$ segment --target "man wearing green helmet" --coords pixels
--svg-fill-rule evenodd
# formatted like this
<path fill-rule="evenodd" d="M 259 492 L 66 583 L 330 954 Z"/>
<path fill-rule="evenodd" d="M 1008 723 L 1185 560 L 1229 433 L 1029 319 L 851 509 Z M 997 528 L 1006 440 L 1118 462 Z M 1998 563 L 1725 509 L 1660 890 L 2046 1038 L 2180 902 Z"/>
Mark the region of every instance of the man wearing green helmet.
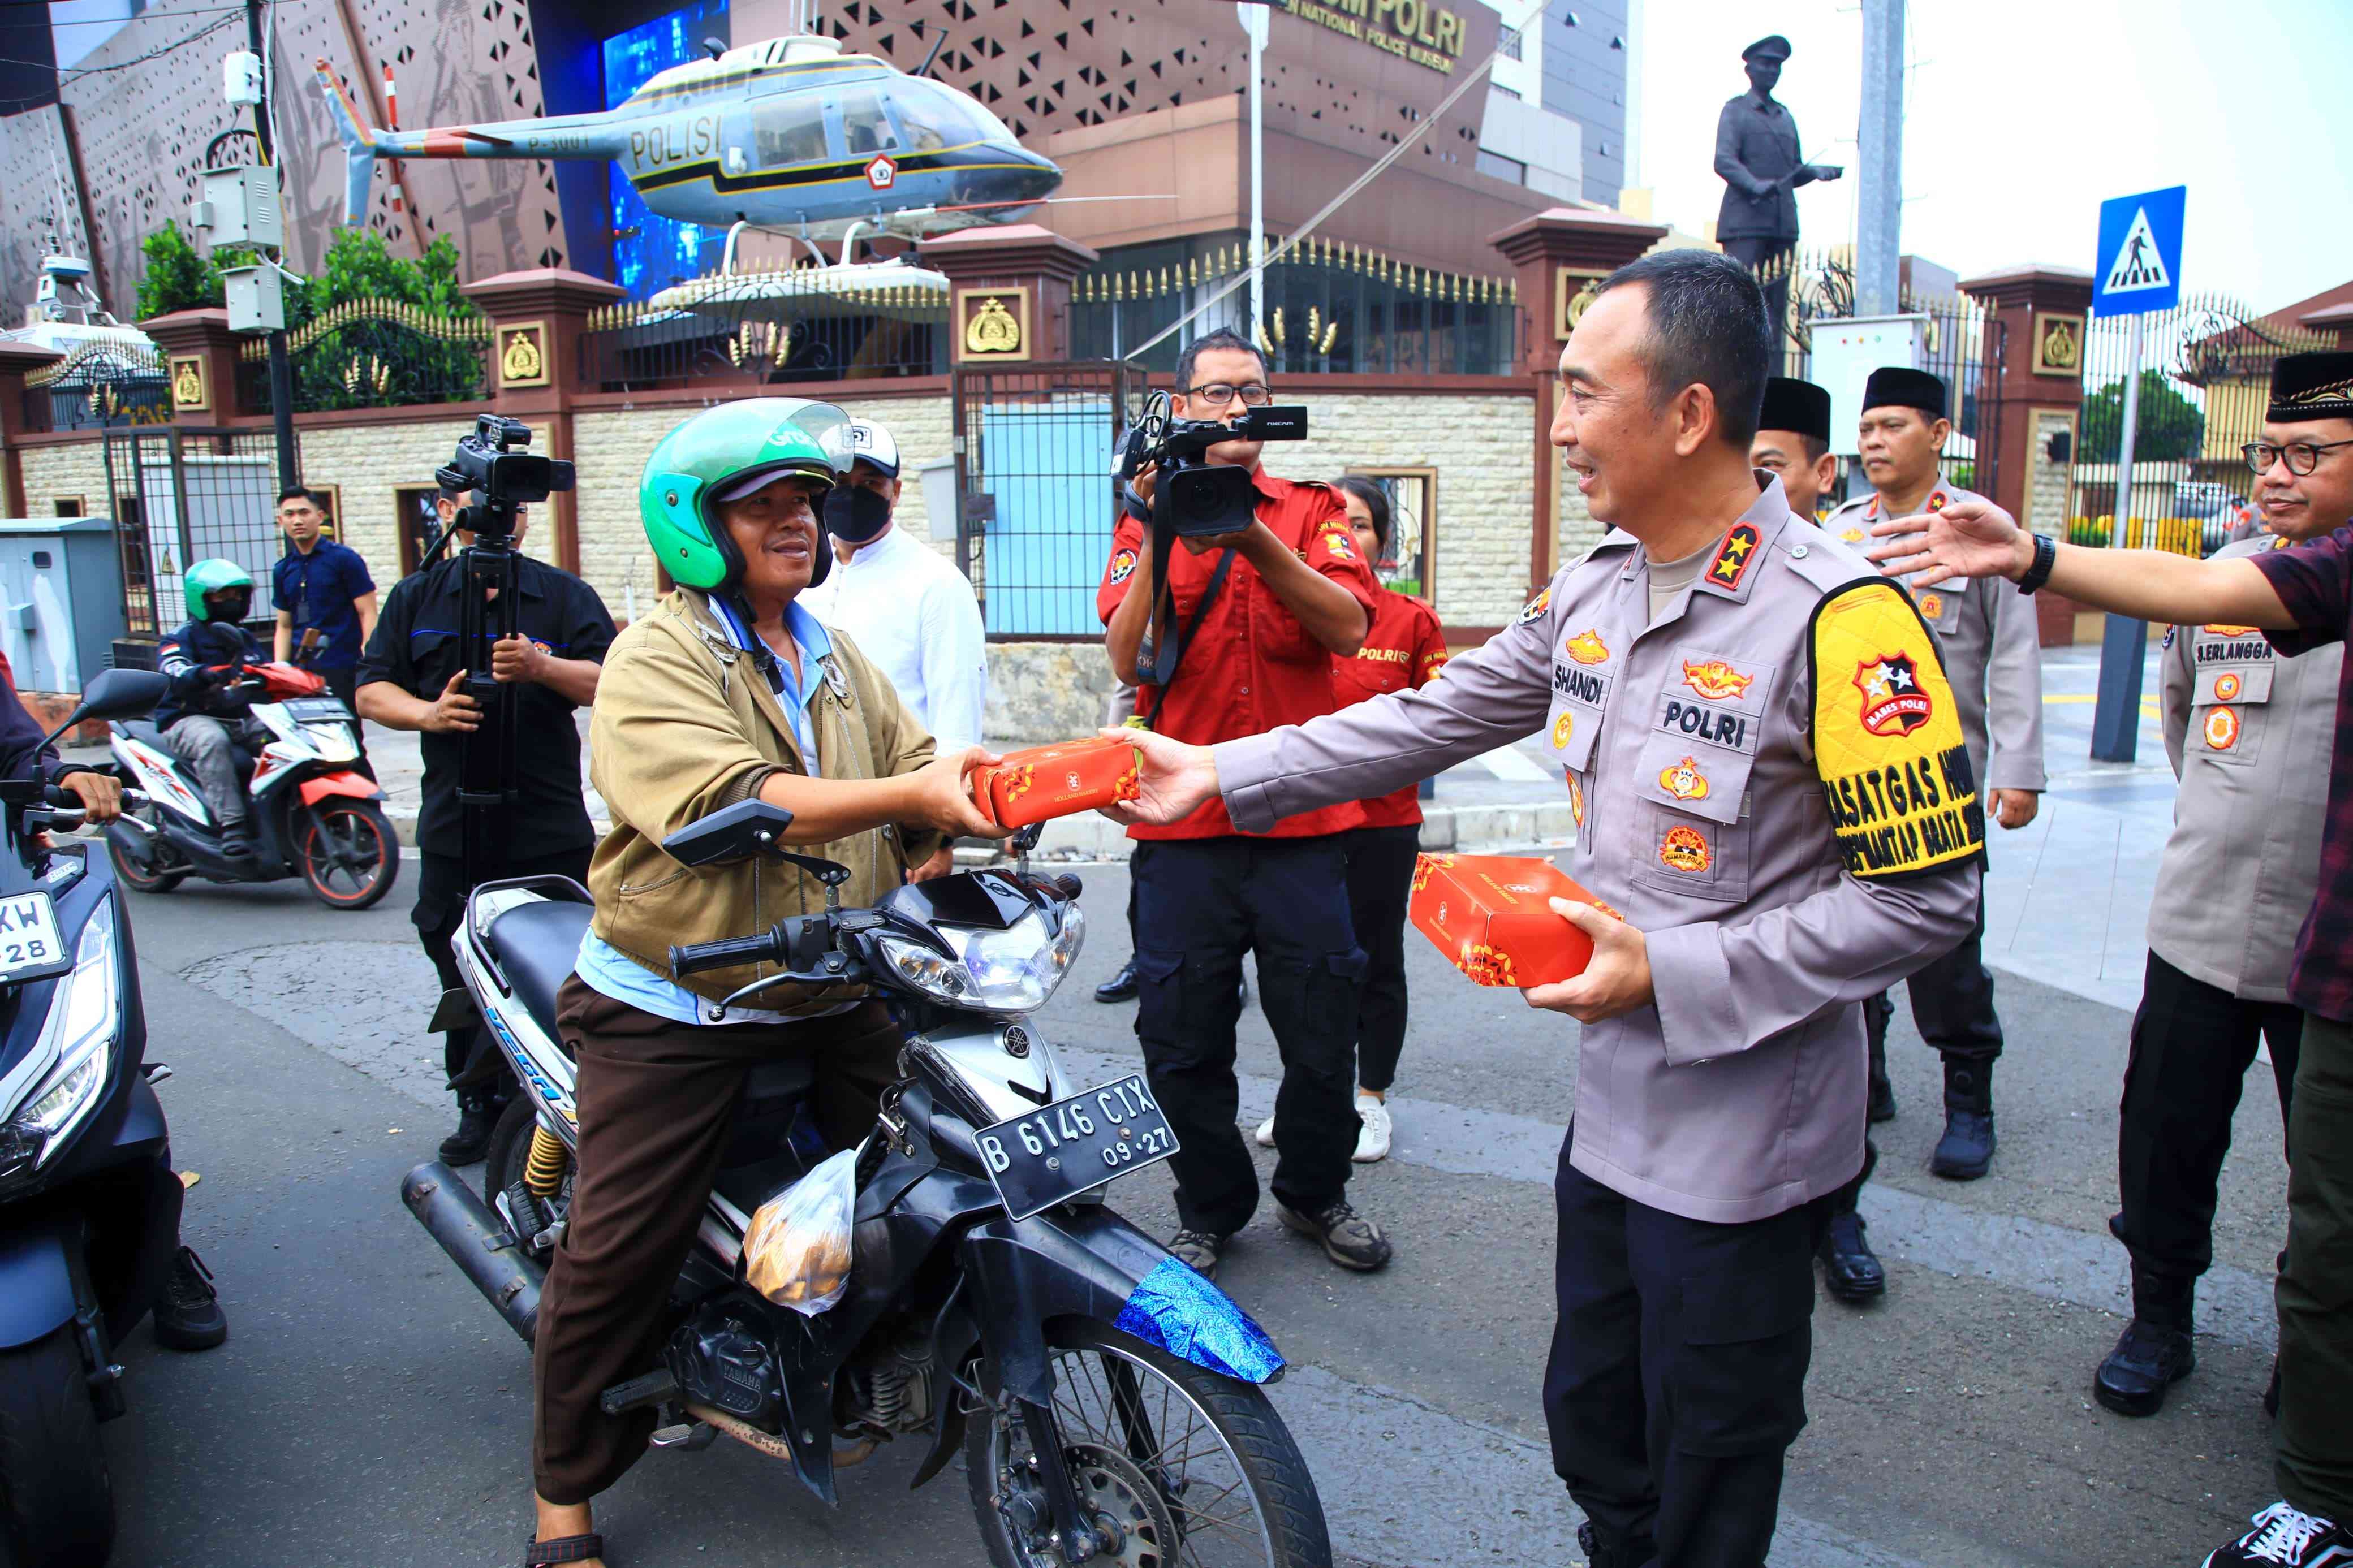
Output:
<path fill-rule="evenodd" d="M 271 737 L 250 715 L 251 697 L 233 686 L 247 666 L 269 663 L 270 655 L 243 626 L 254 595 L 254 579 L 245 568 L 226 559 L 211 558 L 194 563 L 181 578 L 190 619 L 158 645 L 159 669 L 171 681 L 169 691 L 153 718 L 170 749 L 190 765 L 208 813 L 222 826 L 222 852 L 232 860 L 250 859 L 255 852 L 247 828 L 248 797 L 238 775 L 237 749 L 241 743 L 258 748 Z"/>
<path fill-rule="evenodd" d="M 818 1129 L 836 1149 L 852 1146 L 871 1130 L 879 1091 L 895 1079 L 900 1033 L 882 1005 L 860 987 L 776 987 L 749 1007 L 715 1005 L 771 967 L 746 965 L 677 983 L 668 970 L 670 945 L 743 935 L 826 904 L 816 879 L 774 863 L 686 868 L 662 851 L 663 837 L 714 811 L 756 796 L 794 814 L 785 842 L 849 868 L 841 902 L 870 906 L 955 835 L 1004 836 L 970 801 L 964 773 L 991 756 L 977 746 L 936 758 L 933 741 L 866 656 L 795 602 L 831 563 L 819 506 L 852 460 L 846 415 L 828 405 L 764 397 L 707 409 L 671 432 L 651 453 L 640 485 L 641 517 L 654 556 L 681 587 L 622 634 L 607 657 L 591 721 L 591 777 L 614 817 L 588 874 L 597 913 L 558 1001 L 558 1026 L 578 1063 L 578 1164 L 569 1216 L 543 1298 L 535 1339 L 537 1561 L 597 1561 L 588 1504 L 644 1451 L 652 1413 L 603 1414 L 601 1391 L 653 1365 L 662 1303 L 690 1246 L 749 1068 L 787 1051 L 813 1057 Z"/>

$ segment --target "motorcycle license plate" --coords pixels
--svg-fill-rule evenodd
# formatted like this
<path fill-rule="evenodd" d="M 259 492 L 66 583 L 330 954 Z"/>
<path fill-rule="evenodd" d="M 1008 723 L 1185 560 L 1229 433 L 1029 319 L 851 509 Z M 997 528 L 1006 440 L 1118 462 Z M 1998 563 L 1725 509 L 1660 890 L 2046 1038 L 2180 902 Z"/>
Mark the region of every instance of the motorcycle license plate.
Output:
<path fill-rule="evenodd" d="M 72 955 L 66 951 L 48 893 L 35 891 L 0 897 L 0 983 L 21 984 L 66 973 L 73 968 Z"/>
<path fill-rule="evenodd" d="M 352 716 L 350 711 L 339 699 L 329 697 L 311 697 L 287 700 L 283 704 L 290 718 L 299 722 L 349 721 Z"/>
<path fill-rule="evenodd" d="M 1178 1142 L 1142 1076 L 1130 1076 L 979 1131 L 976 1141 L 1001 1199 L 1012 1219 L 1024 1219 L 1129 1172 L 1166 1160 L 1178 1150 Z"/>

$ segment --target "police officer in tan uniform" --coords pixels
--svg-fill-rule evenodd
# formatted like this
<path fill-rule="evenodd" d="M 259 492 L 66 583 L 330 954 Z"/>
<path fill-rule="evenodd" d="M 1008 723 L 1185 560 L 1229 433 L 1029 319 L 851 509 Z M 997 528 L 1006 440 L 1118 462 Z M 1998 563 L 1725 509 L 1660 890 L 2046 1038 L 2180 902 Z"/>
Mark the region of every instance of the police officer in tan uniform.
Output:
<path fill-rule="evenodd" d="M 1992 817 L 2007 829 L 2022 828 L 2033 820 L 2046 780 L 2043 765 L 2039 637 L 2032 601 L 2000 584 L 1955 579 L 1915 594 L 1920 612 L 1934 630 L 1960 707 L 1961 721 Z M 1914 1019 L 1925 1042 L 1943 1057 L 1947 1125 L 1931 1158 L 1931 1171 L 1950 1180 L 1975 1180 L 1988 1173 L 1996 1145 L 1990 1085 L 1992 1063 L 2001 1053 L 2004 1037 L 1993 1004 L 1993 981 L 1981 958 L 1982 909 L 1975 931 L 1957 948 L 1909 978 Z M 1824 527 L 1852 544 L 1881 518 L 1937 512 L 1955 500 L 1981 498 L 1942 479 L 1940 455 L 1950 431 L 1946 384 L 1933 374 L 1899 366 L 1873 371 L 1866 384 L 1858 437 L 1862 468 L 1873 489 L 1833 513 Z M 1881 1059 L 1889 1008 L 1873 1008 Z M 1893 1095 L 1874 1106 L 1874 1121 L 1894 1116 Z M 1833 1265 L 1827 1277 L 1844 1300 L 1861 1299 L 1841 1289 L 1841 1270 Z"/>
<path fill-rule="evenodd" d="M 2136 1417 L 2158 1412 L 2170 1385 L 2195 1369 L 2191 1341 L 2195 1280 L 2210 1268 L 2218 1182 L 2243 1081 L 2260 1040 L 2267 1046 L 2284 1124 L 2289 1112 L 2305 1015 L 2287 999 L 2290 968 L 2301 920 L 2316 896 L 2344 650 L 2339 643 L 2284 658 L 2257 628 L 2221 624 L 2176 626 L 2167 633 L 2160 668 L 2164 738 L 2181 786 L 2150 910 L 2145 997 L 2135 1019 L 2120 1110 L 2119 1207 L 2109 1226 L 2131 1256 L 2134 1318 L 2094 1376 L 2094 1396 L 2107 1409 Z M 2258 488 L 2257 511 L 2276 532 L 2227 546 L 2216 558 L 2250 557 L 2327 533 L 2348 520 L 2306 504 L 2284 504 L 2299 488 L 2286 473 Z"/>
<path fill-rule="evenodd" d="M 1207 748 L 1144 734 L 1143 799 L 1113 815 L 1166 822 L 1217 795 L 1246 832 L 1335 801 L 1374 796 L 1519 737 L 1546 735 L 1581 828 L 1567 868 L 1606 905 L 1555 904 L 1596 946 L 1583 974 L 1524 994 L 1582 1023 L 1575 1113 L 1556 1173 L 1558 1321 L 1543 1396 L 1556 1468 L 1588 1521 L 1583 1546 L 1599 1567 L 1758 1568 L 1774 1531 L 1785 1450 L 1804 1425 L 1815 1240 L 1862 1157 L 1864 1047 L 1858 1004 L 1960 941 L 1977 910 L 1983 825 L 1957 704 L 1931 638 L 1902 590 L 1787 506 L 1779 484 L 1747 463 L 1770 355 L 1761 293 L 1746 270 L 1719 254 L 1682 249 L 1648 256 L 1606 279 L 1564 349 L 1554 444 L 1593 514 L 1617 530 L 1556 576 L 1510 626 L 1422 690 L 1385 695 L 1302 724 Z"/>

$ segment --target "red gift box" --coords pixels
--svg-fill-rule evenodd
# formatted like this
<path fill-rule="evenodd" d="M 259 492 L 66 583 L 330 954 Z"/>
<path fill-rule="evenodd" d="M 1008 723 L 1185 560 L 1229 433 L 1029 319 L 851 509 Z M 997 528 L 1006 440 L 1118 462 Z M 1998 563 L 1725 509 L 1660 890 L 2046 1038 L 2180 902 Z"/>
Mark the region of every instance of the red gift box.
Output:
<path fill-rule="evenodd" d="M 976 768 L 969 776 L 975 803 L 1001 826 L 1013 828 L 1139 798 L 1140 791 L 1140 751 L 1130 742 L 1097 738 L 1018 751 L 1007 754 L 1000 763 Z"/>
<path fill-rule="evenodd" d="M 1557 898 L 1588 903 L 1614 916 L 1616 912 L 1545 858 L 1424 853 L 1418 858 L 1410 886 L 1409 914 L 1412 923 L 1468 976 L 1481 985 L 1523 987 L 1556 983 L 1583 973 L 1594 949 L 1590 936 L 1549 908 L 1548 900 Z"/>

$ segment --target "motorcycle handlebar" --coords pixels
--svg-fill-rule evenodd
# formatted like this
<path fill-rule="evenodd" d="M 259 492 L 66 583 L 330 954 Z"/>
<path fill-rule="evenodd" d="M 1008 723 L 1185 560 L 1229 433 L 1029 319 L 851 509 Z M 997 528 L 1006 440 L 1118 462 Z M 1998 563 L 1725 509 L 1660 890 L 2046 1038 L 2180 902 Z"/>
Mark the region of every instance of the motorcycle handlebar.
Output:
<path fill-rule="evenodd" d="M 671 946 L 669 954 L 673 973 L 680 976 L 702 972 L 733 967 L 749 963 L 779 960 L 776 931 L 754 935 L 701 943 Z"/>

